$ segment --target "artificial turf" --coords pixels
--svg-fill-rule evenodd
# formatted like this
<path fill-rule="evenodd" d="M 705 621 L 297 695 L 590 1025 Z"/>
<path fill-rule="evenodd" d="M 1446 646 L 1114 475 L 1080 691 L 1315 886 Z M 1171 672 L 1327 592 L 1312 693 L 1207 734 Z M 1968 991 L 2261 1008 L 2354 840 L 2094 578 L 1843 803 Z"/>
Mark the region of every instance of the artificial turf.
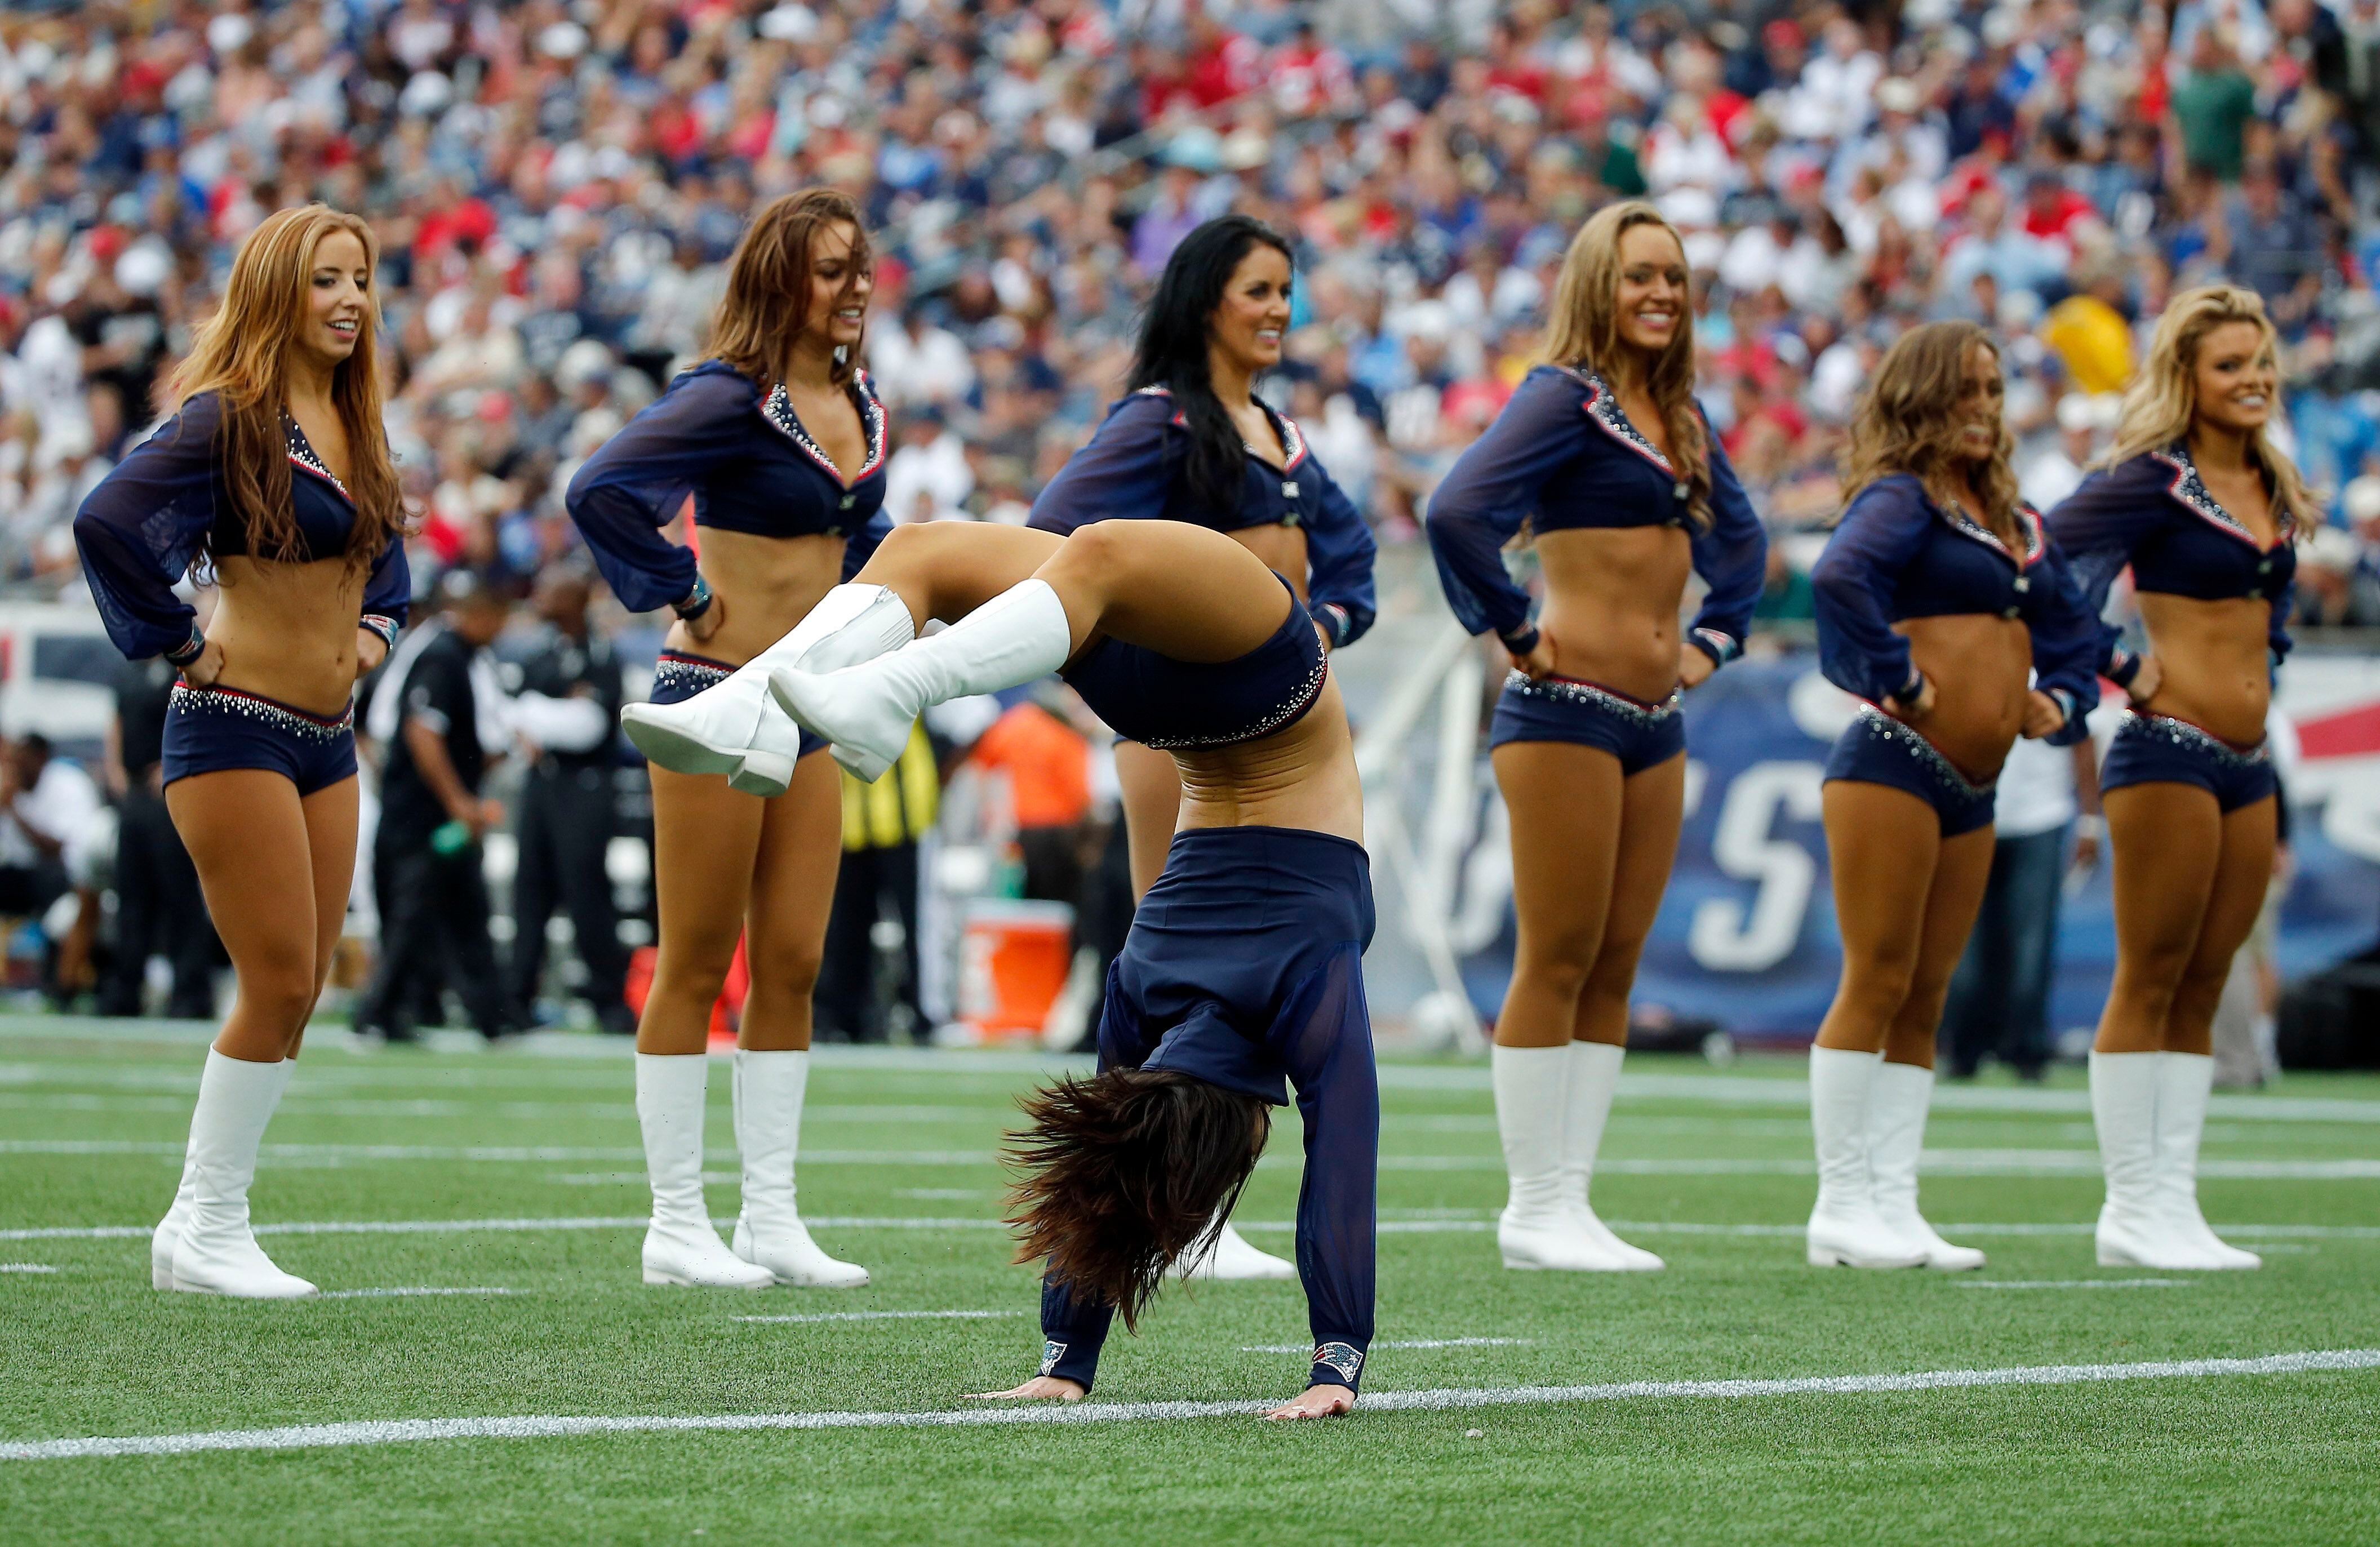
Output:
<path fill-rule="evenodd" d="M 1003 1427 L 656 1432 L 0 1462 L 0 1541 L 492 1541 L 745 1540 L 1231 1541 L 2380 1541 L 2380 1368 L 2281 1374 L 1790 1396 L 1659 1396 L 1358 1415 L 1285 1428 L 1238 1416 Z M 274 1259 L 331 1290 L 445 1287 L 511 1292 L 249 1304 L 148 1289 L 145 1238 L 41 1237 L 28 1230 L 151 1225 L 170 1194 L 202 1048 L 188 1033 L 61 1021 L 0 1023 L 0 1444 L 416 1418 L 937 1411 L 1028 1373 L 1038 1349 L 1033 1272 L 1008 1263 L 991 1153 L 1033 1059 L 929 1054 L 821 1056 L 806 1132 L 801 1197 L 823 1243 L 875 1274 L 859 1292 L 650 1290 L 638 1281 L 635 1226 L 267 1236 Z M 2270 1094 L 2219 1099 L 2206 1139 L 2208 1215 L 2268 1261 L 2257 1274 L 2159 1275 L 2095 1266 L 2086 1230 L 2100 1191 L 2080 1082 L 1947 1091 L 1931 1128 L 1925 1203 L 1937 1223 L 1977 1225 L 1992 1261 L 1976 1275 L 1808 1270 L 1793 1230 L 1812 1190 L 1797 1059 L 1775 1057 L 1715 1071 L 1684 1060 L 1633 1059 L 1595 1189 L 1599 1209 L 1671 1264 L 1653 1276 L 1506 1273 L 1488 1233 L 1503 1185 L 1484 1068 L 1394 1061 L 1385 1068 L 1379 1330 L 1369 1392 L 1993 1370 L 2380 1348 L 2380 1079 L 2299 1077 Z M 646 1206 L 625 1049 L 587 1039 L 556 1051 L 354 1051 L 319 1037 L 273 1126 L 255 1199 L 259 1222 L 632 1219 Z M 1139 1336 L 1111 1343 L 1097 1399 L 1116 1404 L 1281 1397 L 1302 1378 L 1306 1323 L 1294 1283 L 1171 1289 Z M 1286 1253 L 1298 1175 L 1289 1124 L 1239 1211 L 1253 1240 Z M 711 1080 L 712 1212 L 735 1209 L 724 1070 Z M 735 1318 L 889 1311 L 1014 1312 L 977 1318 L 748 1322 Z"/>

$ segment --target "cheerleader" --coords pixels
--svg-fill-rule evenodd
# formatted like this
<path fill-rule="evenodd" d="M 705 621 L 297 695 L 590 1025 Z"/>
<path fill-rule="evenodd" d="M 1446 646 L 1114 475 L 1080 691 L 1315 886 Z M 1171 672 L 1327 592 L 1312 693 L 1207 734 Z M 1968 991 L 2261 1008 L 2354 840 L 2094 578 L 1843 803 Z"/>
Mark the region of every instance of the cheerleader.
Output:
<path fill-rule="evenodd" d="M 2085 735 L 2098 630 L 2037 516 L 2017 500 L 1998 349 L 1974 324 L 1947 321 L 1913 329 L 1889 348 L 1854 417 L 1846 465 L 1847 509 L 1813 575 L 1821 666 L 1828 679 L 1864 701 L 1826 763 L 1823 812 L 1844 962 L 1840 985 L 1811 1054 L 1810 1082 L 1819 1190 L 1805 1241 L 1813 1265 L 1980 1267 L 1984 1253 L 1943 1241 L 1916 1209 L 1916 1174 L 1932 1087 L 1935 1039 L 1946 993 L 1978 911 L 1993 859 L 1994 779 L 2018 734 L 2068 745 Z"/>
<path fill-rule="evenodd" d="M 1689 274 L 1678 235 L 1649 204 L 1630 201 L 1599 212 L 1572 240 L 1557 283 L 1544 358 L 1430 497 L 1426 526 L 1447 598 L 1465 629 L 1497 634 L 1514 661 L 1489 731 L 1490 758 L 1510 815 L 1518 932 L 1512 979 L 1496 1025 L 1491 1070 L 1511 1188 L 1497 1236 L 1508 1269 L 1656 1271 L 1662 1260 L 1617 1238 L 1588 1203 L 1589 1181 L 1624 1054 L 1633 977 L 1666 887 L 1682 824 L 1685 771 L 1681 696 L 1741 651 L 1765 574 L 1766 533 L 1694 402 Z M 1528 525 L 1547 581 L 1537 622 L 1500 553 Z M 1708 586 L 1693 627 L 1681 636 L 1679 614 L 1690 569 Z"/>
<path fill-rule="evenodd" d="M 859 368 L 873 260 L 857 206 L 838 191 L 812 190 L 781 197 L 761 212 L 737 246 L 711 332 L 711 357 L 684 374 L 589 460 L 572 479 L 565 503 L 608 582 L 629 610 L 674 610 L 650 701 L 624 710 L 625 731 L 652 762 L 659 959 L 638 1033 L 637 1098 L 654 1203 L 641 1258 L 646 1283 L 758 1288 L 776 1284 L 847 1287 L 868 1283 L 866 1269 L 831 1258 L 812 1241 L 795 1206 L 795 1159 L 808 1074 L 812 1001 L 841 846 L 841 795 L 833 767 L 766 699 L 766 671 L 800 656 L 832 620 L 887 648 L 909 638 L 908 612 L 880 589 L 838 584 L 869 554 L 883 532 L 884 413 Z M 733 1073 L 735 1129 L 743 1161 L 742 1204 L 731 1251 L 712 1229 L 701 1186 L 708 1023 L 741 936 L 751 973 Z M 702 556 L 660 536 L 691 494 Z"/>
<path fill-rule="evenodd" d="M 2212 1083 L 2211 1023 L 2233 956 L 2253 926 L 2273 870 L 2277 789 L 2264 733 L 2273 676 L 2286 652 L 2296 536 L 2321 517 L 2300 476 L 2266 435 L 2277 400 L 2278 339 L 2257 294 L 2216 284 L 2179 295 L 2158 320 L 2146 368 L 2129 393 L 2109 456 L 2049 518 L 2050 533 L 2071 558 L 2087 604 L 2096 612 L 2117 574 L 2130 565 L 2149 650 L 2125 654 L 2107 630 L 2103 669 L 2131 697 L 2102 765 L 2101 782 L 2113 853 L 2118 966 L 2090 1058 L 2091 1093 L 2107 1191 L 2095 1232 L 2099 1262 L 2166 1269 L 2249 1269 L 2262 1260 L 2215 1237 L 2196 1200 L 2196 1159 Z"/>
<path fill-rule="evenodd" d="M 1291 312 L 1293 266 L 1288 242 L 1260 221 L 1234 213 L 1195 228 L 1172 252 L 1143 322 L 1125 396 L 1036 501 L 1028 525 L 1063 536 L 1104 518 L 1154 518 L 1185 522 L 1225 533 L 1288 581 L 1312 617 L 1327 651 L 1354 642 L 1374 620 L 1374 541 L 1363 517 L 1309 451 L 1296 425 L 1253 395 L 1257 378 L 1280 365 Z M 1166 859 L 1183 796 L 1173 758 L 1128 739 L 1115 746 L 1135 898 L 1146 892 Z M 1211 1251 L 1189 1269 L 1194 1277 L 1219 1279 L 1289 1278 L 1293 1265 L 1256 1249 L 1225 1223 Z"/>
<path fill-rule="evenodd" d="M 364 220 L 316 204 L 271 215 L 238 248 L 220 309 L 204 324 L 169 388 L 179 410 L 91 490 L 73 526 L 86 576 L 112 641 L 130 659 L 161 655 L 181 670 L 164 727 L 162 774 L 169 814 L 196 865 L 206 903 L 237 974 L 237 999 L 205 1062 L 177 1194 L 152 1238 L 152 1282 L 157 1288 L 262 1299 L 311 1297 L 315 1286 L 275 1266 L 252 1236 L 248 1198 L 261 1138 L 287 1082 L 342 929 L 357 850 L 358 804 L 352 717 L 353 683 L 382 660 L 406 616 L 409 594 L 398 485 L 382 423 L 377 346 L 376 240 Z M 171 587 L 195 564 L 211 567 L 222 588 L 208 633 Z"/>
<path fill-rule="evenodd" d="M 1176 758 L 1184 797 L 1166 863 L 1143 901 L 1107 985 L 1094 1078 L 1063 1080 L 1032 1097 L 1014 1154 L 1026 1171 L 1014 1194 L 1023 1261 L 1047 1258 L 1038 1374 L 995 1397 L 1077 1400 L 1087 1394 L 1113 1314 L 1134 1326 L 1172 1261 L 1205 1250 L 1252 1170 L 1268 1134 L 1268 1106 L 1285 1105 L 1293 1084 L 1305 1127 L 1305 1167 L 1297 1216 L 1297 1260 L 1315 1341 L 1305 1393 L 1269 1415 L 1290 1420 L 1347 1411 L 1354 1403 L 1372 1334 L 1378 1104 L 1361 965 L 1374 920 L 1351 738 L 1317 628 L 1291 586 L 1241 545 L 1189 523 L 1111 520 L 1062 538 L 1028 529 L 954 524 L 901 527 L 860 574 L 902 597 L 919 623 L 941 617 L 954 626 L 873 660 L 829 674 L 782 667 L 771 677 L 777 701 L 859 779 L 874 779 L 899 755 L 917 713 L 934 702 L 1021 684 L 1058 671 L 1118 732 Z"/>

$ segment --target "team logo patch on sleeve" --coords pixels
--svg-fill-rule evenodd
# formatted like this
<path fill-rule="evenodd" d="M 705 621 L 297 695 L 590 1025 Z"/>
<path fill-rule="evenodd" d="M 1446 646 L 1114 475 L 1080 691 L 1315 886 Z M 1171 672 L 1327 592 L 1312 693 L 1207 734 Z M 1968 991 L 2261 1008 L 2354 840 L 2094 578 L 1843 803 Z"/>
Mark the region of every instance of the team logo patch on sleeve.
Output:
<path fill-rule="evenodd" d="M 1045 1340 L 1044 1352 L 1037 1373 L 1043 1377 L 1051 1376 L 1058 1363 L 1064 1358 L 1069 1347 L 1068 1343 L 1052 1340 Z"/>
<path fill-rule="evenodd" d="M 1365 1353 L 1343 1342 L 1331 1342 L 1317 1346 L 1312 1356 L 1312 1364 L 1331 1370 L 1344 1383 L 1352 1385 L 1365 1360 Z"/>

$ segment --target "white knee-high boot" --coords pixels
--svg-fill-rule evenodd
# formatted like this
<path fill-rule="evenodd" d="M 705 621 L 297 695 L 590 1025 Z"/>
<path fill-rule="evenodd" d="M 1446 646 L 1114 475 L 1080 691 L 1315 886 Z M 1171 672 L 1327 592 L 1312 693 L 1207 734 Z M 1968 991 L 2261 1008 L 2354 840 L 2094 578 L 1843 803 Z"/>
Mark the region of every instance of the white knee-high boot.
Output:
<path fill-rule="evenodd" d="M 210 1051 L 194 1110 L 186 1168 L 191 1190 L 189 1207 L 172 1249 L 168 1283 L 174 1290 L 259 1299 L 293 1299 L 314 1296 L 316 1286 L 275 1267 L 255 1240 L 250 1223 L 249 1197 L 261 1137 L 295 1069 L 293 1059 L 254 1064 Z"/>
<path fill-rule="evenodd" d="M 1220 1223 L 1214 1240 L 1208 1250 L 1195 1258 L 1178 1260 L 1172 1270 L 1178 1277 L 1198 1281 L 1240 1281 L 1293 1280 L 1298 1275 L 1293 1263 L 1254 1247 L 1228 1221 Z"/>
<path fill-rule="evenodd" d="M 1058 671 L 1072 653 L 1071 625 L 1059 597 L 1046 582 L 1031 578 L 994 598 L 947 630 L 843 671 L 820 674 L 802 667 L 780 666 L 769 677 L 776 703 L 797 722 L 832 743 L 832 755 L 843 767 L 866 782 L 881 776 L 906 746 L 915 721 L 925 707 L 948 699 L 1024 684 Z"/>
<path fill-rule="evenodd" d="M 1986 1255 L 1980 1250 L 1952 1245 L 1942 1239 L 1924 1218 L 1917 1206 L 1919 1162 L 1935 1077 L 1932 1069 L 1886 1060 L 1876 1069 L 1869 1098 L 1869 1156 L 1872 1190 L 1879 1217 L 1907 1246 L 1920 1251 L 1927 1267 L 1944 1271 L 1965 1271 L 1984 1266 Z"/>
<path fill-rule="evenodd" d="M 1586 1041 L 1570 1043 L 1561 1164 L 1562 1205 L 1588 1248 L 1604 1260 L 1605 1271 L 1645 1272 L 1661 1270 L 1665 1265 L 1659 1256 L 1621 1240 L 1596 1214 L 1590 1203 L 1591 1179 L 1625 1054 L 1624 1046 Z"/>
<path fill-rule="evenodd" d="M 1811 1110 L 1819 1187 L 1817 1200 L 1806 1229 L 1806 1257 L 1811 1265 L 1897 1268 L 1918 1266 L 1924 1256 L 1888 1227 L 1876 1208 L 1870 1166 L 1868 1129 L 1871 1096 L 1881 1054 L 1812 1046 L 1810 1063 Z"/>
<path fill-rule="evenodd" d="M 809 1059 L 807 1050 L 753 1051 L 738 1049 L 734 1056 L 734 1123 L 743 1166 L 742 1201 L 733 1243 L 735 1256 L 768 1270 L 779 1283 L 804 1287 L 856 1287 L 869 1283 L 866 1268 L 833 1259 L 815 1244 L 799 1215 L 796 1201 L 795 1161 Z"/>
<path fill-rule="evenodd" d="M 172 1290 L 172 1259 L 177 1243 L 188 1224 L 195 1195 L 196 1161 L 198 1151 L 195 1118 L 192 1135 L 187 1146 L 185 1164 L 176 1193 L 165 1215 L 152 1233 L 152 1287 L 161 1291 Z"/>
<path fill-rule="evenodd" d="M 2096 1256 L 2101 1265 L 2184 1270 L 2210 1265 L 2193 1242 L 2185 1239 L 2165 1208 L 2158 1177 L 2159 1053 L 2093 1053 L 2088 1059 L 2094 1120 L 2106 1179 L 2106 1197 L 2095 1228 Z"/>
<path fill-rule="evenodd" d="M 1491 1049 L 1491 1075 L 1509 1181 L 1508 1203 L 1499 1219 L 1498 1244 L 1506 1268 L 1524 1270 L 1600 1271 L 1608 1266 L 1607 1259 L 1585 1241 L 1564 1201 L 1562 1166 L 1572 1061 L 1569 1046 L 1523 1047 L 1496 1045 Z"/>
<path fill-rule="evenodd" d="M 2222 1242 L 2204 1220 L 2195 1191 L 2198 1157 L 2216 1063 L 2212 1056 L 2166 1052 L 2156 1053 L 2156 1097 L 2155 1130 L 2155 1184 L 2163 1215 L 2172 1231 L 2200 1259 L 2196 1265 L 2215 1269 L 2244 1270 L 2262 1267 L 2260 1255 Z"/>
<path fill-rule="evenodd" d="M 758 1289 L 772 1286 L 775 1275 L 768 1269 L 740 1259 L 721 1241 L 709 1217 L 701 1178 L 708 1055 L 661 1056 L 636 1054 L 637 1102 L 652 1196 L 652 1213 L 642 1249 L 643 1277 L 646 1284 Z"/>
<path fill-rule="evenodd" d="M 819 671 L 835 671 L 896 648 L 915 637 L 914 621 L 905 603 L 890 587 L 846 583 L 832 588 L 799 624 L 713 687 L 674 705 L 628 705 L 621 715 L 625 734 L 650 760 L 672 771 L 695 775 L 726 774 L 733 789 L 770 798 L 785 792 L 799 752 L 799 731 L 772 703 L 766 688 L 770 671 L 798 662 Z"/>

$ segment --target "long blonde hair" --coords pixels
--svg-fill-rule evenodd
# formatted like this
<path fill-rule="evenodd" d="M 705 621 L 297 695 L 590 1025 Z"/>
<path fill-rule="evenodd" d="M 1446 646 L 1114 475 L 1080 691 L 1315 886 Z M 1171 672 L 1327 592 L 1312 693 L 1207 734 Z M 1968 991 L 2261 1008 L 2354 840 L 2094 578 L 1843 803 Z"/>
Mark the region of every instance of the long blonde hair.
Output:
<path fill-rule="evenodd" d="M 1626 231 L 1644 225 L 1657 226 L 1683 247 L 1676 230 L 1649 201 L 1626 200 L 1603 208 L 1583 225 L 1567 250 L 1555 286 L 1541 354 L 1546 362 L 1559 367 L 1592 369 L 1608 375 L 1625 347 L 1621 338 L 1618 299 L 1621 269 L 1620 244 Z M 1660 412 L 1672 465 L 1688 487 L 1689 517 L 1699 529 L 1710 525 L 1711 471 L 1703 421 L 1694 402 L 1692 307 L 1688 301 L 1668 344 L 1646 364 L 1644 384 Z"/>
<path fill-rule="evenodd" d="M 1961 480 L 1968 481 L 1984 507 L 1986 526 L 2014 552 L 2022 555 L 2026 539 L 2018 514 L 2019 485 L 2011 465 L 2014 441 L 2003 419 L 1992 455 L 1972 472 L 1958 445 L 1966 422 L 1958 406 L 1966 391 L 1966 372 L 1975 344 L 1990 350 L 1997 365 L 1999 348 L 1982 327 L 1964 320 L 1924 324 L 1903 334 L 1888 350 L 1855 410 L 1843 459 L 1845 506 L 1868 486 L 1900 473 L 1917 477 L 1929 498 L 1947 514 L 1961 511 Z"/>
<path fill-rule="evenodd" d="M 783 195 L 765 207 L 744 234 L 731 257 L 726 286 L 712 318 L 710 355 L 765 386 L 776 381 L 792 343 L 809 321 L 814 243 L 832 224 L 848 223 L 855 232 L 844 296 L 872 265 L 873 255 L 860 208 L 846 193 L 822 187 Z M 839 353 L 831 368 L 831 381 L 837 387 L 847 386 L 858 371 L 865 349 L 865 329 L 859 341 Z"/>
<path fill-rule="evenodd" d="M 221 306 L 196 335 L 191 351 L 172 375 L 167 394 L 177 405 L 204 392 L 218 393 L 223 410 L 218 442 L 226 482 L 252 556 L 285 562 L 298 554 L 299 535 L 291 501 L 292 473 L 285 428 L 291 350 L 309 316 L 310 282 L 321 242 L 343 231 L 362 244 L 368 275 L 377 275 L 378 248 L 374 234 L 362 218 L 316 203 L 276 212 L 248 236 L 236 255 Z M 405 521 L 399 485 L 385 431 L 377 351 L 380 319 L 377 294 L 367 281 L 365 304 L 353 351 L 332 371 L 332 401 L 346 434 L 350 469 L 345 485 L 358 513 L 345 552 L 350 567 L 369 567 Z"/>
<path fill-rule="evenodd" d="M 2197 412 L 2195 369 L 2204 340 L 2214 329 L 2243 322 L 2258 329 L 2264 350 L 2277 357 L 2279 340 L 2258 293 L 2238 285 L 2216 284 L 2193 288 L 2174 296 L 2162 315 L 2153 336 L 2147 363 L 2125 394 L 2114 442 L 2100 463 L 2109 467 L 2147 452 L 2161 452 L 2188 436 Z M 2301 530 L 2320 525 L 2322 511 L 2295 466 L 2273 446 L 2262 426 L 2248 438 L 2248 455 L 2271 483 L 2278 513 Z"/>

